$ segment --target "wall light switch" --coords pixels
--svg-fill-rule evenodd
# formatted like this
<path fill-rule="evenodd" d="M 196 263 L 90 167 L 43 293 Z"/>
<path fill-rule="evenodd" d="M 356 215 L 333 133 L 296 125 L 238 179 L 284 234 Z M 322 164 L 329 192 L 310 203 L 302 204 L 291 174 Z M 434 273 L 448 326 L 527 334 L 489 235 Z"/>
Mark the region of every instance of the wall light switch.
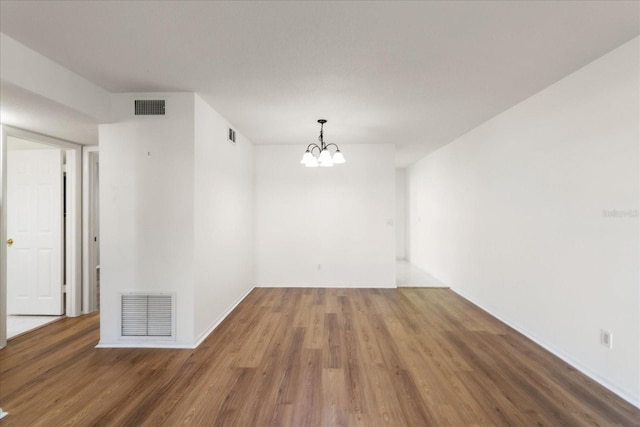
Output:
<path fill-rule="evenodd" d="M 604 330 L 601 330 L 601 344 L 606 347 L 610 349 L 612 348 L 612 333 L 608 331 Z"/>

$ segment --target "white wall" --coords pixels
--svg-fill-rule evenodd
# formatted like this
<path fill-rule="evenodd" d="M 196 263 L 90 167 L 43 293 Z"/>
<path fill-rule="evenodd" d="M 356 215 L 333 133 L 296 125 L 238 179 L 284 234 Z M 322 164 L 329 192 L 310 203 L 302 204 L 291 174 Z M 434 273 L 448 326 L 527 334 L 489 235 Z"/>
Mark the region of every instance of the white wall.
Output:
<path fill-rule="evenodd" d="M 639 41 L 638 37 L 416 163 L 408 172 L 410 207 L 410 261 L 497 316 L 508 322 L 636 405 L 640 404 L 639 227 L 639 82 Z M 607 349 L 599 343 L 601 328 L 613 332 L 613 349 Z M 629 216 L 609 217 L 602 213 L 606 210 L 628 211 Z"/>
<path fill-rule="evenodd" d="M 196 339 L 203 337 L 240 298 L 253 287 L 253 146 L 242 134 L 236 132 L 236 145 L 227 140 L 229 123 L 196 94 L 195 99 L 195 292 L 195 323 Z"/>
<path fill-rule="evenodd" d="M 176 292 L 177 339 L 175 345 L 191 345 L 194 340 L 194 150 L 194 94 L 190 93 L 157 94 L 167 101 L 167 116 L 133 117 L 133 94 L 113 95 L 114 124 L 99 125 L 100 165 L 101 295 L 100 309 L 101 332 L 100 345 L 119 345 L 119 292 L 136 290 Z"/>
<path fill-rule="evenodd" d="M 122 94 L 113 96 L 114 124 L 100 125 L 101 336 L 100 346 L 168 346 L 191 347 L 199 343 L 253 286 L 253 150 L 251 142 L 237 132 L 237 145 L 230 144 L 226 139 L 228 123 L 195 93 L 162 93 L 158 94 Z M 119 340 L 119 293 L 130 291 L 176 292 L 176 342 L 137 340 Z M 166 116 L 133 117 L 133 100 L 155 98 L 166 100 Z"/>
<path fill-rule="evenodd" d="M 255 146 L 255 234 L 256 285 L 262 286 L 386 287 L 395 287 L 395 177 L 393 145 L 348 145 L 341 147 L 348 163 L 330 168 L 305 168 L 300 162 L 305 146 Z"/>
<path fill-rule="evenodd" d="M 395 194 L 396 206 L 395 210 L 396 238 L 396 259 L 405 259 L 405 231 L 406 233 L 405 224 L 405 210 L 406 199 L 405 195 L 406 187 L 406 169 L 396 169 L 395 176 Z"/>

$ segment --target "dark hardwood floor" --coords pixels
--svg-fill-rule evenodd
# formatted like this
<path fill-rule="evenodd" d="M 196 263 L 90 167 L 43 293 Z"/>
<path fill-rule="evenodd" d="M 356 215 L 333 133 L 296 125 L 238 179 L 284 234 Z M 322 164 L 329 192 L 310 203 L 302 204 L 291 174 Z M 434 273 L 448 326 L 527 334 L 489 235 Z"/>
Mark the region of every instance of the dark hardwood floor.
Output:
<path fill-rule="evenodd" d="M 447 289 L 260 289 L 255 289 L 196 350 L 118 349 L 97 349 L 99 316 L 95 315 L 65 319 L 11 340 L 6 348 L 0 351 L 0 406 L 10 414 L 0 424 L 7 426 L 288 426 L 640 426 L 640 411 L 511 329 Z"/>

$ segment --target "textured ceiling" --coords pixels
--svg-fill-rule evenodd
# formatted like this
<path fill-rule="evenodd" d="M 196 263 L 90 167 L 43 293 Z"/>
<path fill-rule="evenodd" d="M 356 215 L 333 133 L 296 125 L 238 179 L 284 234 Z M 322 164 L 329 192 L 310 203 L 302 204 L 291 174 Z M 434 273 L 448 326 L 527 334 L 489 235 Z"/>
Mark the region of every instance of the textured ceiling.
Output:
<path fill-rule="evenodd" d="M 404 166 L 447 143 L 627 41 L 640 34 L 640 2 L 596 1 L 316 2 L 210 2 L 38 1 L 0 1 L 0 31 L 111 92 L 142 91 L 195 91 L 256 144 L 298 144 L 302 147 L 317 139 L 317 118 L 327 118 L 326 141 L 346 146 L 351 143 L 392 143 L 397 145 L 397 165 Z"/>

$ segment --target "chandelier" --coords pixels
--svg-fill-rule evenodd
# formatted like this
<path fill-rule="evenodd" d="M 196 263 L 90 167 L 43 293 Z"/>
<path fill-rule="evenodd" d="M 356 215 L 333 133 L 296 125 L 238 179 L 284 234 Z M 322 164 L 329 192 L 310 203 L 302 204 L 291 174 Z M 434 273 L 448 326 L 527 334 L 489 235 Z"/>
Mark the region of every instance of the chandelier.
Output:
<path fill-rule="evenodd" d="M 309 144 L 302 158 L 301 163 L 305 165 L 305 167 L 315 167 L 319 166 L 324 167 L 331 167 L 335 164 L 341 164 L 345 163 L 345 159 L 338 146 L 334 143 L 326 144 L 323 138 L 323 125 L 328 121 L 320 118 L 317 122 L 321 124 L 321 128 L 319 137 L 320 145 L 314 143 Z M 332 157 L 329 146 L 334 146 L 336 150 Z M 317 155 L 313 153 L 315 149 L 318 151 Z"/>

